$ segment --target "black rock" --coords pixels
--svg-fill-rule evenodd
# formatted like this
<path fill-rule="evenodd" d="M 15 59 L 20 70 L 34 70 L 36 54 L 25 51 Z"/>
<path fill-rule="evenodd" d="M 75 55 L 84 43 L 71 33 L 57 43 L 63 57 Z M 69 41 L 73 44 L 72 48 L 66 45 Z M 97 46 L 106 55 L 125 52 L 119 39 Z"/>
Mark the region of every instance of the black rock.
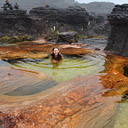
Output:
<path fill-rule="evenodd" d="M 125 4 L 121 5 L 116 5 L 112 12 L 108 17 L 109 22 L 111 26 L 111 30 L 108 41 L 107 47 L 104 49 L 111 52 L 111 53 L 123 56 L 128 57 L 128 4 Z"/>
<path fill-rule="evenodd" d="M 78 6 L 71 6 L 67 8 L 62 9 L 64 8 L 56 8 L 48 7 L 50 8 L 42 7 L 34 8 L 30 11 L 30 15 L 33 16 L 39 16 L 41 18 L 48 20 L 49 25 L 50 24 L 52 23 L 52 24 L 57 22 L 58 23 L 65 24 L 76 25 L 87 28 L 88 21 L 89 19 L 89 15 L 87 11 Z"/>
<path fill-rule="evenodd" d="M 78 42 L 78 33 L 73 31 L 74 32 L 65 32 L 59 33 L 57 42 L 62 42 L 73 43 Z"/>
<path fill-rule="evenodd" d="M 58 30 L 59 32 L 66 31 L 75 31 L 83 33 L 85 31 L 86 33 L 88 29 L 89 15 L 87 11 L 78 6 L 74 6 L 74 7 L 71 6 L 67 8 L 60 8 L 44 7 L 40 7 L 34 8 L 27 14 L 26 10 L 12 10 L 0 11 L 0 37 L 3 36 L 23 35 L 24 34 L 36 35 L 40 35 L 43 33 L 49 33 L 54 26 L 55 26 L 56 31 Z"/>

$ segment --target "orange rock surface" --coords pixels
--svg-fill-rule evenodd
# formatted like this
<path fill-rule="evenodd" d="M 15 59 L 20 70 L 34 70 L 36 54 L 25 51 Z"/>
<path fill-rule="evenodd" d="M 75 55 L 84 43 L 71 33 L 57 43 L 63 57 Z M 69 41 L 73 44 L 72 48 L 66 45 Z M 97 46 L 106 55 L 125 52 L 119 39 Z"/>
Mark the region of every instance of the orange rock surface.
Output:
<path fill-rule="evenodd" d="M 0 46 L 0 55 L 2 60 L 13 59 L 30 58 L 35 59 L 39 59 L 48 57 L 49 55 L 52 51 L 53 47 L 57 47 L 59 48 L 61 53 L 67 55 L 82 55 L 90 53 L 93 53 L 94 51 L 89 49 L 83 48 L 82 48 L 80 44 L 76 45 L 75 43 L 75 45 L 63 44 L 59 44 L 51 43 L 53 44 L 48 43 L 44 43 L 40 44 L 42 43 L 30 42 L 19 42 L 21 43 L 17 43 L 17 45 L 11 46 Z"/>
<path fill-rule="evenodd" d="M 44 93 L 40 94 L 40 99 L 36 101 L 32 101 L 32 102 L 25 105 L 17 105 L 17 107 L 7 109 L 0 113 L 1 121 L 3 122 L 3 126 L 8 124 L 8 127 L 14 128 L 16 127 L 21 128 L 19 127 L 28 128 L 53 128 L 51 127 L 58 128 L 66 127 L 69 128 L 84 128 L 85 126 L 92 127 L 102 127 L 107 125 L 107 120 L 111 121 L 111 119 L 115 112 L 116 104 L 113 102 L 119 98 L 113 99 L 109 99 L 102 97 L 102 93 L 105 91 L 103 87 L 99 82 L 99 76 L 89 76 L 87 77 L 78 77 L 62 84 L 52 89 L 46 93 L 44 94 L 46 95 L 44 98 L 43 94 Z M 100 122 L 101 118 L 103 123 Z M 93 79 L 94 81 L 91 80 Z"/>
<path fill-rule="evenodd" d="M 121 95 L 125 94 L 128 90 L 128 77 L 124 76 L 124 66 L 128 64 L 128 58 L 125 58 L 113 55 L 109 55 L 105 58 L 107 58 L 105 65 L 107 74 L 101 77 L 101 81 L 103 82 L 101 82 L 104 87 L 105 88 L 109 88 L 111 89 L 107 92 L 106 92 L 104 96 L 110 96 Z"/>

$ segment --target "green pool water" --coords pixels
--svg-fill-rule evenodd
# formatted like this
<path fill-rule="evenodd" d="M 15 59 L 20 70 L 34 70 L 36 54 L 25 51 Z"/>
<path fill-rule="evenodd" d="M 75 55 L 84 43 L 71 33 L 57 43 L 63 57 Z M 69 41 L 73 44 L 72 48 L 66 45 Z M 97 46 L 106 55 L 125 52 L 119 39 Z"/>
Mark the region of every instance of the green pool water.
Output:
<path fill-rule="evenodd" d="M 20 60 L 14 63 L 14 62 L 9 63 L 13 66 L 13 67 L 25 69 L 29 70 L 33 70 L 39 72 L 41 72 L 47 75 L 48 76 L 52 77 L 55 81 L 60 83 L 61 82 L 67 81 L 75 77 L 83 75 L 96 74 L 103 70 L 104 69 L 103 64 L 104 64 L 104 60 L 100 60 L 100 58 L 95 57 L 91 57 L 87 56 L 85 57 L 65 57 L 63 61 L 57 67 L 55 64 L 51 64 L 50 59 L 50 58 L 39 60 Z"/>

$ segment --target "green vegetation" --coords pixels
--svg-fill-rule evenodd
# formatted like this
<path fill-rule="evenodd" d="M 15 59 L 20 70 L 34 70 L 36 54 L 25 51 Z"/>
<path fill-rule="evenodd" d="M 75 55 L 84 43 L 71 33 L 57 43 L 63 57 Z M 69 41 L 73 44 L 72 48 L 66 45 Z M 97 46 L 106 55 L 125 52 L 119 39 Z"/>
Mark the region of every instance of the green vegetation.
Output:
<path fill-rule="evenodd" d="M 103 37 L 99 36 L 87 35 L 86 39 L 87 38 L 94 38 L 99 39 L 103 39 Z"/>
<path fill-rule="evenodd" d="M 33 40 L 32 36 L 28 35 L 23 35 L 21 36 L 14 36 L 8 37 L 10 36 L 5 36 L 0 38 L 0 42 L 13 43 L 25 41 L 29 41 Z"/>
<path fill-rule="evenodd" d="M 84 36 L 79 34 L 78 37 L 80 39 L 84 39 L 86 37 Z"/>
<path fill-rule="evenodd" d="M 57 30 L 56 29 L 55 25 L 52 29 L 51 27 L 51 32 L 47 35 L 45 37 L 46 40 L 51 41 L 49 40 L 54 40 L 58 38 L 59 31 Z"/>

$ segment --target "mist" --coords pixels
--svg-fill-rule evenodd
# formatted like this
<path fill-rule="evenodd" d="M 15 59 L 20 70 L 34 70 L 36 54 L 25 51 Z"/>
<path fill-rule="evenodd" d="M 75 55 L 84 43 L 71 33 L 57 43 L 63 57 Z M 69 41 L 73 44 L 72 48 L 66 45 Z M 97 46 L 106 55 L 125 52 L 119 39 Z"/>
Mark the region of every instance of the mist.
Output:
<path fill-rule="evenodd" d="M 116 4 L 121 4 L 128 3 L 128 0 L 122 0 L 124 1 L 120 0 L 76 0 L 77 2 L 82 3 L 96 2 L 110 2 Z"/>

